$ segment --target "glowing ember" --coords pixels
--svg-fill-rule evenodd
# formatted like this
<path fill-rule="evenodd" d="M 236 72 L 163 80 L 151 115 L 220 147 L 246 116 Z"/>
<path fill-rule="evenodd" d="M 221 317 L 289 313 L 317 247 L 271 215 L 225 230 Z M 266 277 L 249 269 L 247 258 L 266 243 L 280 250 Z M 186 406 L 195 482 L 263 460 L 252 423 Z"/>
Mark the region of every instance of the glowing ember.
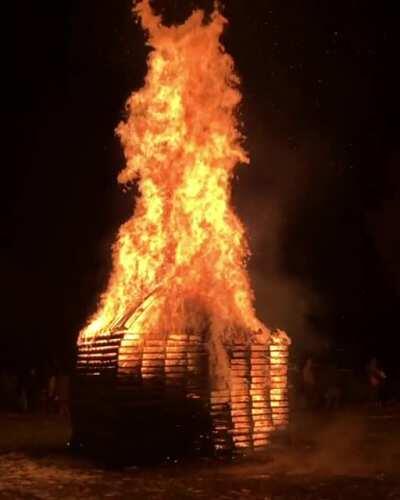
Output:
<path fill-rule="evenodd" d="M 153 48 L 148 59 L 148 70 L 144 87 L 131 95 L 127 104 L 128 118 L 118 126 L 117 131 L 124 148 L 126 163 L 118 178 L 123 185 L 138 181 L 140 195 L 135 201 L 135 214 L 121 227 L 113 249 L 113 270 L 98 310 L 80 336 L 80 342 L 86 342 L 100 334 L 106 334 L 118 327 L 132 327 L 136 333 L 153 332 L 164 334 L 170 332 L 207 329 L 215 336 L 226 340 L 238 334 L 261 329 L 267 335 L 267 329 L 256 319 L 253 307 L 253 296 L 245 266 L 248 250 L 243 227 L 230 205 L 231 191 L 230 184 L 235 166 L 239 163 L 247 163 L 248 159 L 241 145 L 242 138 L 235 113 L 241 98 L 232 59 L 224 50 L 219 39 L 227 20 L 216 10 L 209 21 L 206 25 L 203 11 L 195 11 L 183 25 L 168 27 L 153 13 L 148 0 L 142 0 L 134 9 L 149 37 L 149 44 Z"/>

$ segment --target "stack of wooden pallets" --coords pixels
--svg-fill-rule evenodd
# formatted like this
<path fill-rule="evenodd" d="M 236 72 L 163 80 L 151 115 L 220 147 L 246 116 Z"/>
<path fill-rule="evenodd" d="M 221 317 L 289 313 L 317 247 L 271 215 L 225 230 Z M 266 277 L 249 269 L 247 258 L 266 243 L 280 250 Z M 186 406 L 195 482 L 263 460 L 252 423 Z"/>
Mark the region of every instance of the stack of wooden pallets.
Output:
<path fill-rule="evenodd" d="M 115 448 L 117 454 L 130 461 L 173 459 L 188 455 L 211 455 L 241 453 L 266 449 L 275 430 L 283 430 L 288 421 L 287 382 L 288 343 L 275 336 L 261 342 L 250 334 L 248 342 L 225 344 L 229 367 L 227 379 L 224 384 L 217 386 L 211 378 L 209 364 L 209 346 L 206 336 L 186 333 L 171 334 L 165 338 L 148 335 L 142 336 L 122 330 L 108 335 L 99 336 L 89 343 L 81 343 L 79 347 L 73 411 L 73 425 L 76 438 L 89 448 L 98 450 Z"/>

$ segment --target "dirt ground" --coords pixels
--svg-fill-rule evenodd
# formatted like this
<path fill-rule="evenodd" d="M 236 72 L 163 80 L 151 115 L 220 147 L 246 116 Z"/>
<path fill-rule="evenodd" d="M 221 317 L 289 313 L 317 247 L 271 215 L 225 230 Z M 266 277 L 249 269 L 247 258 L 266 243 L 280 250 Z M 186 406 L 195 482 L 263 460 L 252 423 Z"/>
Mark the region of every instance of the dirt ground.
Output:
<path fill-rule="evenodd" d="M 123 469 L 110 469 L 81 456 L 69 452 L 65 447 L 70 432 L 68 422 L 57 417 L 8 414 L 0 414 L 0 499 L 98 499 L 103 498 L 126 499 L 245 499 L 280 500 L 383 499 L 400 500 L 400 409 L 391 408 L 373 412 L 356 411 L 314 415 L 300 414 L 292 416 L 289 444 L 270 451 L 268 455 L 227 463 L 204 460 L 189 464 L 178 463 L 149 468 L 128 467 Z"/>

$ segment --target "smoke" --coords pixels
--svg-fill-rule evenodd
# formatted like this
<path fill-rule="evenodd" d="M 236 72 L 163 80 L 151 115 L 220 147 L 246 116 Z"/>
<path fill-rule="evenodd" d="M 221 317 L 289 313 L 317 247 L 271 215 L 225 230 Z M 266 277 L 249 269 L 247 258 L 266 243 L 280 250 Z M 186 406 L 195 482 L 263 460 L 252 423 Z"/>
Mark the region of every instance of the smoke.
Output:
<path fill-rule="evenodd" d="M 264 457 L 260 457 L 257 463 L 239 465 L 229 471 L 234 475 L 240 473 L 241 477 L 254 478 L 277 477 L 281 474 L 289 474 L 293 476 L 310 476 L 314 482 L 316 477 L 328 479 L 330 477 L 372 477 L 383 474 L 398 475 L 398 468 L 400 452 L 400 442 L 398 438 L 398 429 L 397 420 L 388 415 L 382 415 L 378 418 L 360 414 L 342 412 L 334 415 L 298 414 L 292 418 L 289 434 L 291 443 L 286 446 L 274 448 L 272 456 L 268 456 L 268 462 Z"/>
<path fill-rule="evenodd" d="M 309 451 L 304 460 L 300 461 L 296 461 L 296 473 L 316 473 L 321 472 L 331 474 L 343 474 L 360 472 L 364 467 L 364 460 L 361 459 L 360 452 L 368 435 L 367 424 L 363 417 L 356 415 L 350 415 L 343 414 L 331 421 L 318 422 L 315 416 L 304 417 L 299 419 L 296 426 L 297 428 L 292 430 L 292 436 L 294 436 L 294 445 L 299 445 L 299 450 L 304 448 L 305 442 L 301 443 L 300 432 L 300 421 L 308 427 L 310 442 L 307 443 L 306 447 Z M 282 463 L 282 457 L 280 461 Z"/>
<path fill-rule="evenodd" d="M 263 141 L 251 138 L 253 133 L 250 127 L 246 127 L 249 138 L 251 165 L 249 171 L 241 174 L 247 184 L 244 188 L 239 187 L 235 202 L 246 227 L 252 255 L 249 264 L 249 269 L 255 294 L 258 317 L 270 327 L 284 329 L 294 341 L 304 349 L 310 351 L 318 351 L 326 344 L 322 334 L 315 325 L 326 312 L 326 304 L 316 289 L 308 272 L 308 260 L 313 256 L 306 253 L 303 245 L 297 241 L 297 231 L 301 231 L 299 220 L 303 213 L 310 197 L 316 198 L 325 194 L 330 184 L 327 173 L 328 154 L 322 146 L 309 138 L 296 149 L 291 148 L 288 142 L 265 133 Z M 309 241 L 304 245 L 309 249 L 311 245 Z"/>

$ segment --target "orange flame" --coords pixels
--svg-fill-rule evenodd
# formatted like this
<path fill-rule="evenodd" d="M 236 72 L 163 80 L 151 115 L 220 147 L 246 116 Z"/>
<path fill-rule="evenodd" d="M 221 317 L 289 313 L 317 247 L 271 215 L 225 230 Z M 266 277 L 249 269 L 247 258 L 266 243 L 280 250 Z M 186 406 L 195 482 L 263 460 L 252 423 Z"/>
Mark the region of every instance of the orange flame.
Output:
<path fill-rule="evenodd" d="M 149 45 L 153 48 L 148 58 L 148 71 L 143 88 L 132 94 L 127 103 L 128 119 L 118 125 L 117 132 L 124 148 L 126 165 L 117 178 L 122 185 L 138 181 L 140 195 L 135 201 L 134 216 L 122 225 L 113 248 L 113 269 L 106 291 L 102 296 L 98 311 L 80 335 L 81 340 L 109 332 L 118 324 L 134 325 L 135 331 L 164 333 L 206 327 L 213 333 L 226 337 L 240 331 L 267 330 L 256 318 L 253 306 L 253 296 L 246 268 L 246 260 L 249 254 L 243 226 L 230 205 L 232 172 L 238 163 L 249 163 L 241 144 L 242 138 L 235 113 L 241 97 L 232 59 L 219 42 L 226 20 L 216 9 L 206 24 L 203 11 L 195 10 L 183 25 L 166 27 L 154 13 L 148 0 L 141 0 L 134 9 L 149 37 Z M 137 310 L 148 310 L 145 314 L 132 314 Z"/>

